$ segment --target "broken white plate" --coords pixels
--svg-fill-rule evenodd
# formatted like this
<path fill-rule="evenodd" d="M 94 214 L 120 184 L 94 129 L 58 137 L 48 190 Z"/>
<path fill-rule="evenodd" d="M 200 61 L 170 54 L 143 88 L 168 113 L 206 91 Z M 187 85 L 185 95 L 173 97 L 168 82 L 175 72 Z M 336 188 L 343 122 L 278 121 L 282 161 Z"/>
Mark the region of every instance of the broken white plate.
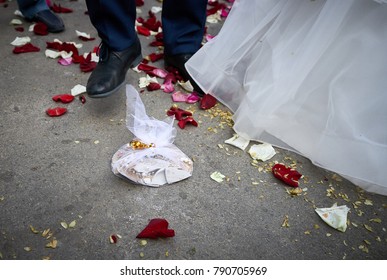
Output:
<path fill-rule="evenodd" d="M 81 94 L 86 93 L 86 87 L 82 85 L 78 84 L 72 88 L 71 91 L 71 95 L 76 96 Z"/>
<path fill-rule="evenodd" d="M 250 140 L 248 140 L 244 138 L 243 137 L 236 134 L 233 134 L 235 135 L 231 138 L 224 141 L 224 143 L 232 145 L 243 150 L 244 151 L 249 144 Z"/>
<path fill-rule="evenodd" d="M 349 208 L 345 205 L 339 206 L 338 207 L 336 202 L 332 207 L 328 208 L 316 208 L 315 210 L 320 217 L 329 225 L 334 228 L 342 232 L 345 232 L 347 227 L 347 214 L 349 210 Z"/>
<path fill-rule="evenodd" d="M 248 152 L 252 158 L 257 160 L 266 161 L 272 158 L 276 153 L 274 149 L 271 144 L 266 143 L 262 143 L 264 144 L 252 145 L 250 148 Z"/>

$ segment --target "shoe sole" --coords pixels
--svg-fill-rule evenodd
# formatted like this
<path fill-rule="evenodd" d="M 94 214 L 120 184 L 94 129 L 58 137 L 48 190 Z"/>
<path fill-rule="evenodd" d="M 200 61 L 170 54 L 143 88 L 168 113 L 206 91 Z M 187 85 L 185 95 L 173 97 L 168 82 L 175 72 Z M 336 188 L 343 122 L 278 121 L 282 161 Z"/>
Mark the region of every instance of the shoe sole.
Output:
<path fill-rule="evenodd" d="M 125 84 L 126 80 L 126 78 L 124 81 L 115 88 L 110 91 L 103 93 L 95 95 L 88 95 L 88 97 L 93 98 L 104 98 L 109 96 L 116 92 Z M 133 68 L 139 64 L 142 60 L 143 58 L 141 53 L 139 56 L 135 58 L 130 66 L 130 68 Z"/>

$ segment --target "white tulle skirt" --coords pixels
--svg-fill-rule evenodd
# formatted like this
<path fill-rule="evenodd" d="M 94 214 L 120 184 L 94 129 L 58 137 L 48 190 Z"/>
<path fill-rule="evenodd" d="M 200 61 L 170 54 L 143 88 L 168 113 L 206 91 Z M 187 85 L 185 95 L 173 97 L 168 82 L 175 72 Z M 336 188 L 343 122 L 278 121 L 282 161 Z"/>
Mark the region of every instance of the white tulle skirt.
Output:
<path fill-rule="evenodd" d="M 384 0 L 375 1 L 371 0 L 236 0 L 232 9 L 219 34 L 212 40 L 204 45 L 186 64 L 187 69 L 204 91 L 212 94 L 234 112 L 235 130 L 238 134 L 249 139 L 267 143 L 296 152 L 310 159 L 314 164 L 338 173 L 368 191 L 387 195 L 387 5 Z"/>

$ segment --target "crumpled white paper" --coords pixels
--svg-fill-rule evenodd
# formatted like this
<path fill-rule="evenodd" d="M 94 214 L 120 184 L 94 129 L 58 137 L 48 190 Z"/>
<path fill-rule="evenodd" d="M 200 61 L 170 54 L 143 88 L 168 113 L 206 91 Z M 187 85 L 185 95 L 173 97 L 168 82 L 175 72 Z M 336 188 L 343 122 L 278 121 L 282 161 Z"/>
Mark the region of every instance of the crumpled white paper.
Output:
<path fill-rule="evenodd" d="M 328 208 L 316 208 L 315 210 L 320 217 L 329 225 L 334 228 L 342 232 L 345 232 L 347 227 L 347 214 L 349 210 L 349 208 L 345 205 L 339 206 L 338 207 L 336 202 L 332 207 Z"/>
<path fill-rule="evenodd" d="M 128 144 L 123 145 L 113 156 L 111 165 L 113 173 L 126 178 L 136 183 L 153 187 L 158 187 L 167 184 L 171 184 L 187 178 L 192 175 L 193 167 L 193 162 L 179 149 L 173 144 L 176 134 L 176 130 L 173 126 L 174 117 L 169 117 L 162 121 L 147 116 L 144 106 L 137 91 L 131 85 L 127 85 L 126 90 L 127 102 L 126 100 L 127 110 L 126 123 L 127 127 L 133 134 L 136 140 L 148 145 L 152 144 L 153 147 L 142 149 L 134 149 Z"/>

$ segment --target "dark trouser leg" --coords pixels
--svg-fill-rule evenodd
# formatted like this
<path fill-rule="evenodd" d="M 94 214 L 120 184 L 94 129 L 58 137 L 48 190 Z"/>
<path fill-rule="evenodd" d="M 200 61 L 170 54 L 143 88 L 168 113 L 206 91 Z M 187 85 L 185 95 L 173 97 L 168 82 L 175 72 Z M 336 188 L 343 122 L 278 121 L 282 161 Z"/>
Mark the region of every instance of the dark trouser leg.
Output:
<path fill-rule="evenodd" d="M 164 0 L 163 3 L 162 19 L 164 38 L 165 54 L 170 56 L 180 54 L 195 53 L 200 47 L 203 38 L 205 25 L 206 16 L 207 0 Z"/>
<path fill-rule="evenodd" d="M 136 8 L 134 0 L 86 0 L 88 10 L 90 19 L 95 28 L 97 29 L 99 36 L 106 45 L 111 49 L 115 51 L 121 51 L 128 48 L 135 43 L 137 39 L 137 35 L 135 30 Z"/>
<path fill-rule="evenodd" d="M 142 60 L 141 51 L 141 46 L 135 30 L 136 7 L 134 0 L 86 0 L 87 5 L 91 22 L 95 26 L 102 41 L 97 67 L 92 72 L 88 80 L 86 88 L 89 97 L 99 98 L 108 96 L 117 91 L 125 82 L 126 74 L 129 68 L 137 65 Z"/>

